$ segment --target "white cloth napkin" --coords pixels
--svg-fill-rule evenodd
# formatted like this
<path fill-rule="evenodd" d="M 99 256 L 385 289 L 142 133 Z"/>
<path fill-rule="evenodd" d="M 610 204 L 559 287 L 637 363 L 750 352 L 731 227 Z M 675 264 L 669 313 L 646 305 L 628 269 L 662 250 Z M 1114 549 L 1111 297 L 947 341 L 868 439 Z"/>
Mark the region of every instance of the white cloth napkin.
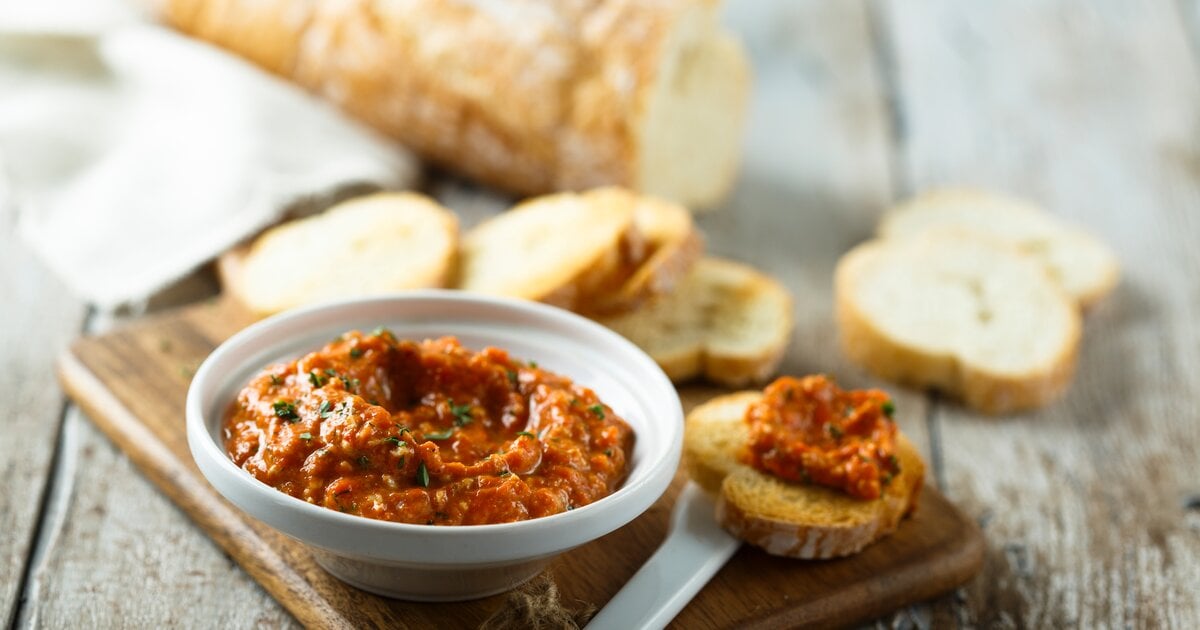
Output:
<path fill-rule="evenodd" d="M 226 53 L 140 20 L 126 9 L 103 10 L 101 0 L 88 0 L 89 14 L 72 11 L 13 12 L 13 5 L 0 6 L 0 174 L 18 211 L 20 233 L 77 294 L 105 309 L 140 300 L 278 218 L 287 205 L 310 196 L 328 194 L 345 185 L 367 182 L 393 189 L 412 186 L 418 177 L 419 165 L 406 150 L 342 116 L 332 107 Z"/>

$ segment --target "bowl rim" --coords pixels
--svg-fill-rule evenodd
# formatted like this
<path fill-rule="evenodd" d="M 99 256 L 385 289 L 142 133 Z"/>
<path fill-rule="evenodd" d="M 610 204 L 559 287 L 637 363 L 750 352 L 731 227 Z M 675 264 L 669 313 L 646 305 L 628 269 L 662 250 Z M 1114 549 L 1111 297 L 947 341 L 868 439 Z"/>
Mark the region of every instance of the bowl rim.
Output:
<path fill-rule="evenodd" d="M 280 313 L 242 329 L 214 349 L 197 370 L 188 390 L 185 408 L 189 449 L 202 474 L 219 493 L 247 514 L 296 539 L 343 556 L 396 563 L 487 565 L 552 555 L 602 536 L 637 518 L 660 498 L 676 474 L 682 449 L 683 413 L 678 393 L 662 369 L 636 345 L 598 323 L 556 307 L 530 301 L 454 290 L 431 289 L 325 302 Z M 668 394 L 653 397 L 654 424 L 666 422 L 661 448 L 652 449 L 637 467 L 648 469 L 635 476 L 632 468 L 625 483 L 615 492 L 591 504 L 558 514 L 510 523 L 458 526 L 446 526 L 399 523 L 342 513 L 292 497 L 260 481 L 233 463 L 212 433 L 204 410 L 218 404 L 232 376 L 222 376 L 238 369 L 217 373 L 232 356 L 284 327 L 345 311 L 348 315 L 357 310 L 388 304 L 401 305 L 395 319 L 404 319 L 403 306 L 431 301 L 448 306 L 470 304 L 497 308 L 566 329 L 597 342 L 597 351 L 617 355 L 637 373 L 637 381 L 656 393 Z M 513 544 L 477 549 L 468 557 L 457 557 L 450 548 L 490 540 L 507 540 Z M 364 546 L 365 538 L 410 537 L 417 543 L 379 549 Z M 267 347 L 286 345 L 288 337 L 270 342 Z M 644 402 L 635 395 L 639 409 Z M 236 365 L 248 363 L 245 356 Z"/>

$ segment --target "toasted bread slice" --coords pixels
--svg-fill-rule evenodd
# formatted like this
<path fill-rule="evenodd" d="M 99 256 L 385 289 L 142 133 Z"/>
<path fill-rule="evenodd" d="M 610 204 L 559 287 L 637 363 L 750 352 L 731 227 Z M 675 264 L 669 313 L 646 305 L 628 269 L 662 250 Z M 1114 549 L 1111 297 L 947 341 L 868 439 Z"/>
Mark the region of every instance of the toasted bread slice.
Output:
<path fill-rule="evenodd" d="M 965 189 L 943 189 L 922 194 L 889 211 L 880 222 L 879 234 L 886 238 L 909 238 L 932 229 L 952 228 L 976 232 L 1002 240 L 1038 258 L 1051 274 L 1082 307 L 1087 308 L 1107 296 L 1117 284 L 1119 273 L 1116 257 L 1105 244 L 1088 234 L 1065 224 L 1031 203 L 987 192 Z"/>
<path fill-rule="evenodd" d="M 684 459 L 689 475 L 705 489 L 719 495 L 716 518 L 728 531 L 774 555 L 808 559 L 830 558 L 852 554 L 896 529 L 901 518 L 914 509 L 923 483 L 925 466 L 914 446 L 902 435 L 897 435 L 897 456 L 900 461 L 900 472 L 885 488 L 880 499 L 863 501 L 834 489 L 785 481 L 738 462 L 738 453 L 748 439 L 749 431 L 744 419 L 747 407 L 760 398 L 761 392 L 748 391 L 721 396 L 695 408 L 688 414 L 685 432 Z"/>
<path fill-rule="evenodd" d="M 420 288 L 445 287 L 452 276 L 458 241 L 458 221 L 452 213 L 427 197 L 410 193 L 381 193 L 347 200 L 317 215 L 271 228 L 248 245 L 224 254 L 218 266 L 226 290 L 259 317 L 323 300 Z"/>
<path fill-rule="evenodd" d="M 571 309 L 580 309 L 593 296 L 620 285 L 628 275 L 629 261 L 643 259 L 644 243 L 634 225 L 636 197 L 619 188 L 601 188 L 582 193 L 562 193 L 534 198 L 477 226 L 464 237 L 458 287 L 464 290 L 540 301 Z"/>
<path fill-rule="evenodd" d="M 679 383 L 701 375 L 713 382 L 730 386 L 739 386 L 766 379 L 776 370 L 789 342 L 793 325 L 792 297 L 778 282 L 746 265 L 714 258 L 703 258 L 673 291 L 628 314 L 598 320 L 632 341 L 653 357 L 673 381 Z"/>
<path fill-rule="evenodd" d="M 693 220 L 691 213 L 683 206 L 657 198 L 637 195 L 630 192 L 634 206 L 634 227 L 645 243 L 645 253 L 642 260 L 633 262 L 632 272 L 615 291 L 602 291 L 590 299 L 585 309 L 589 314 L 610 315 L 631 311 L 653 297 L 671 292 L 687 274 L 702 255 L 704 246 L 703 239 Z"/>
<path fill-rule="evenodd" d="M 961 398 L 970 406 L 987 413 L 1008 413 L 1042 406 L 1064 393 L 1073 375 L 1081 332 L 1080 310 L 1037 260 L 1005 244 L 970 232 L 935 231 L 907 240 L 872 240 L 853 249 L 840 259 L 835 276 L 835 308 L 842 346 L 849 358 L 879 376 L 897 382 L 936 389 Z"/>

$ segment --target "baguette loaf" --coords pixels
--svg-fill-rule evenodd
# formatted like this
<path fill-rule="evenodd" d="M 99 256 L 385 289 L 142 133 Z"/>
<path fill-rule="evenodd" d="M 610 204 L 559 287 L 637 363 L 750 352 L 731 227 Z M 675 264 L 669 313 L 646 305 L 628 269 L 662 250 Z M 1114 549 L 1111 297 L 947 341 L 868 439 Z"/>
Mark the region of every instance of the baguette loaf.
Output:
<path fill-rule="evenodd" d="M 944 189 L 924 193 L 894 208 L 885 215 L 879 227 L 879 234 L 886 238 L 911 238 L 926 231 L 949 228 L 970 231 L 999 239 L 1038 258 L 1052 275 L 1076 301 L 1086 308 L 1101 300 L 1115 287 L 1119 274 L 1116 258 L 1109 248 L 1092 236 L 1059 221 L 1033 204 L 988 192 L 964 189 Z"/>
<path fill-rule="evenodd" d="M 452 213 L 424 196 L 408 193 L 381 193 L 345 201 L 317 215 L 270 229 L 252 243 L 224 254 L 217 265 L 226 290 L 259 317 L 317 301 L 411 289 L 445 287 L 452 275 L 458 243 L 458 222 Z"/>
<path fill-rule="evenodd" d="M 1037 260 L 1003 243 L 970 232 L 939 230 L 916 236 L 911 240 L 886 239 L 867 242 L 848 252 L 839 262 L 835 276 L 835 308 L 842 346 L 849 358 L 882 378 L 917 386 L 935 388 L 962 399 L 970 406 L 988 413 L 1007 413 L 1039 407 L 1062 395 L 1073 375 L 1081 332 L 1078 307 Z"/>
<path fill-rule="evenodd" d="M 739 462 L 739 451 L 749 440 L 749 429 L 744 419 L 747 407 L 761 397 L 761 392 L 747 391 L 718 397 L 695 408 L 688 415 L 685 428 L 684 461 L 690 477 L 708 491 L 718 495 L 717 520 L 732 534 L 775 555 L 807 559 L 821 559 L 850 555 L 895 530 L 900 520 L 914 509 L 923 483 L 925 466 L 914 446 L 901 433 L 895 437 L 900 473 L 885 487 L 881 498 L 861 501 L 833 488 L 787 482 Z"/>
<path fill-rule="evenodd" d="M 717 23 L 718 4 L 710 0 L 604 0 L 548 3 L 526 0 L 474 3 L 439 0 L 412 2 L 281 0 L 152 0 L 163 20 L 182 31 L 222 46 L 339 104 L 342 108 L 443 166 L 519 194 L 533 194 L 619 184 L 695 206 L 713 205 L 728 192 L 736 171 L 748 81 L 748 65 L 740 46 Z"/>
<path fill-rule="evenodd" d="M 777 281 L 745 265 L 715 258 L 700 259 L 674 290 L 627 314 L 598 320 L 635 343 L 649 354 L 673 381 L 680 382 L 701 376 L 715 383 L 735 387 L 766 379 L 776 370 L 790 340 L 793 324 L 792 297 Z"/>

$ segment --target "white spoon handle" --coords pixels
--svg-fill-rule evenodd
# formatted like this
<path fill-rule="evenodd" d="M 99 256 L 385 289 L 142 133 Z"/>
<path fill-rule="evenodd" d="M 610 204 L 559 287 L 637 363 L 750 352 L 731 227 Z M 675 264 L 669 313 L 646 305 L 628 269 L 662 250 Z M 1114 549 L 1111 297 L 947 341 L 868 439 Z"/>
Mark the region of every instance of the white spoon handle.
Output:
<path fill-rule="evenodd" d="M 665 627 L 737 550 L 741 542 L 723 530 L 715 521 L 713 500 L 698 486 L 690 480 L 680 493 L 673 508 L 668 536 L 656 551 L 631 579 L 587 625 L 588 630 L 659 629 Z"/>

